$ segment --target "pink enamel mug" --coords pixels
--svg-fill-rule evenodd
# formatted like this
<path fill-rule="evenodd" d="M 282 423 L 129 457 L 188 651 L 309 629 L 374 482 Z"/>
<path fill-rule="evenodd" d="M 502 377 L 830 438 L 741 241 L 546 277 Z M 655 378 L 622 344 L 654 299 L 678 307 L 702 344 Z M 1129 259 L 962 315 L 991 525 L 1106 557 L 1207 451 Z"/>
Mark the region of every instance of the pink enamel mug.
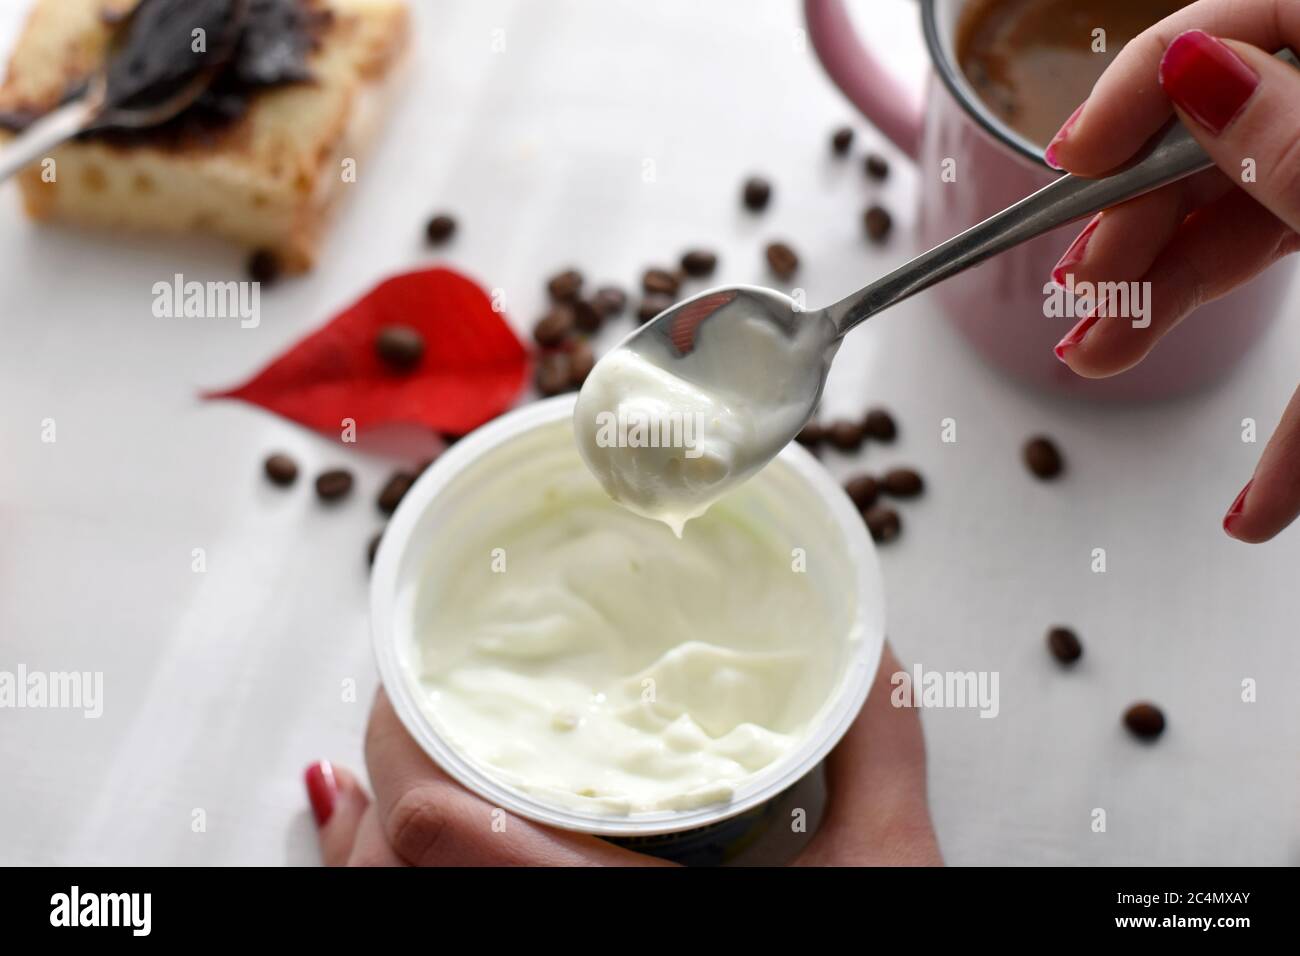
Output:
<path fill-rule="evenodd" d="M 972 0 L 920 0 L 922 29 L 934 67 L 924 103 L 918 103 L 879 63 L 855 32 L 843 0 L 804 0 L 810 39 L 829 76 L 866 117 L 927 175 L 933 170 L 933 187 L 919 189 L 918 244 L 927 249 L 993 214 L 1060 176 L 1043 161 L 1041 148 L 1006 126 L 984 105 L 957 65 L 956 38 L 961 16 Z M 1293 274 L 1290 260 L 1276 264 L 1247 284 L 1200 309 L 1166 337 L 1139 366 L 1106 381 L 1079 378 L 1055 358 L 1053 347 L 1076 319 L 1044 317 L 1045 287 L 1053 267 L 1083 224 L 1078 223 L 1028 242 L 937 286 L 931 293 L 974 349 L 999 368 L 1024 381 L 1070 395 L 1101 398 L 1146 399 L 1167 397 L 1195 390 L 1225 376 L 1276 319 Z M 944 161 L 957 171 L 958 183 L 939 185 Z"/>

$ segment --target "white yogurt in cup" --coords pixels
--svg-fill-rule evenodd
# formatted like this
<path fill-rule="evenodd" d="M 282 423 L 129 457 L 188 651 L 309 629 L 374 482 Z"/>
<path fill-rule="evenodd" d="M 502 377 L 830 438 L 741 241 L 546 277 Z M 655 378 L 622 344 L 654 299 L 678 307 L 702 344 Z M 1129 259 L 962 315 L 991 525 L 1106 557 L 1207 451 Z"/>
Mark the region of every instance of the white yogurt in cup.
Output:
<path fill-rule="evenodd" d="M 382 681 L 408 731 L 448 774 L 495 806 L 543 824 L 610 837 L 643 837 L 706 828 L 767 803 L 809 772 L 841 737 L 859 709 L 876 672 L 884 637 L 883 587 L 874 547 L 849 499 L 817 461 L 797 444 L 687 527 L 681 540 L 664 524 L 638 516 L 610 500 L 582 461 L 572 435 L 573 396 L 561 396 L 512 412 L 458 442 L 419 478 L 391 520 L 375 563 L 371 591 L 372 631 Z"/>

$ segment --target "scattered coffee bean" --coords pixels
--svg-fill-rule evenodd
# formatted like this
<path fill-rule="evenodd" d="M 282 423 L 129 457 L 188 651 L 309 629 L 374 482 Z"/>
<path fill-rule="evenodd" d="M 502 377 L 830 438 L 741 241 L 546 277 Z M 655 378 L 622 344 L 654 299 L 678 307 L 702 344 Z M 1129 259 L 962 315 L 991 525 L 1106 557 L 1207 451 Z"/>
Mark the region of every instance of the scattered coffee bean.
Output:
<path fill-rule="evenodd" d="M 650 268 L 643 273 L 642 284 L 644 292 L 652 294 L 656 293 L 671 296 L 676 296 L 680 289 L 680 280 L 671 272 L 658 268 Z"/>
<path fill-rule="evenodd" d="M 864 511 L 876 503 L 879 495 L 880 486 L 874 477 L 866 474 L 860 474 L 850 477 L 844 484 L 845 491 L 860 511 Z"/>
<path fill-rule="evenodd" d="M 412 473 L 399 471 L 392 475 L 382 489 L 377 500 L 377 505 L 382 514 L 389 515 L 393 514 L 404 497 L 416 480 L 417 475 Z"/>
<path fill-rule="evenodd" d="M 570 367 L 570 385 L 574 388 L 580 388 L 592 370 L 596 361 L 594 352 L 587 342 L 577 341 L 569 351 Z"/>
<path fill-rule="evenodd" d="M 1083 653 L 1081 643 L 1075 632 L 1068 628 L 1062 627 L 1054 627 L 1047 633 L 1047 642 L 1052 655 L 1059 661 L 1063 663 L 1071 663 L 1079 659 Z"/>
<path fill-rule="evenodd" d="M 915 469 L 905 468 L 894 468 L 885 474 L 882 481 L 883 490 L 891 496 L 901 498 L 909 498 L 918 496 L 924 491 L 924 482 L 922 477 Z"/>
<path fill-rule="evenodd" d="M 861 423 L 845 419 L 841 419 L 830 424 L 826 430 L 826 438 L 832 446 L 842 451 L 857 451 L 861 446 L 865 438 L 865 432 Z"/>
<path fill-rule="evenodd" d="M 561 351 L 552 351 L 545 354 L 540 358 L 537 368 L 535 382 L 539 392 L 546 397 L 557 395 L 569 390 L 571 386 L 571 363 L 568 353 Z"/>
<path fill-rule="evenodd" d="M 1132 705 L 1125 711 L 1123 719 L 1126 726 L 1135 735 L 1144 739 L 1153 739 L 1161 734 L 1165 728 L 1166 721 L 1162 711 L 1153 704 L 1146 702 L 1140 702 Z"/>
<path fill-rule="evenodd" d="M 892 228 L 892 216 L 887 210 L 878 205 L 872 205 L 866 211 L 863 218 L 866 234 L 873 242 L 881 242 L 886 239 Z"/>
<path fill-rule="evenodd" d="M 605 318 L 610 318 L 622 313 L 626 307 L 627 297 L 622 289 L 612 286 L 604 286 L 597 290 L 591 301 L 592 306 Z"/>
<path fill-rule="evenodd" d="M 758 212 L 766 208 L 770 200 L 772 189 L 770 182 L 760 177 L 754 176 L 747 179 L 744 184 L 742 196 L 745 207 L 751 211 Z"/>
<path fill-rule="evenodd" d="M 604 322 L 604 316 L 590 301 L 579 299 L 573 302 L 572 307 L 575 325 L 578 331 L 588 335 L 597 333 Z"/>
<path fill-rule="evenodd" d="M 868 437 L 878 441 L 891 442 L 897 437 L 897 425 L 891 414 L 883 409 L 876 408 L 868 411 L 863 421 L 863 427 Z"/>
<path fill-rule="evenodd" d="M 896 539 L 901 532 L 901 519 L 897 512 L 885 506 L 875 505 L 865 511 L 863 516 L 874 541 L 881 543 L 885 543 Z"/>
<path fill-rule="evenodd" d="M 825 429 L 821 424 L 814 421 L 809 421 L 797 435 L 795 440 L 806 447 L 812 448 L 818 446 L 825 438 Z"/>
<path fill-rule="evenodd" d="M 672 296 L 655 293 L 646 295 L 639 306 L 637 314 L 641 323 L 646 323 L 676 303 Z"/>
<path fill-rule="evenodd" d="M 1023 455 L 1026 465 L 1035 476 L 1043 480 L 1053 479 L 1062 472 L 1064 465 L 1059 451 L 1051 440 L 1040 435 L 1028 441 L 1024 446 Z"/>
<path fill-rule="evenodd" d="M 849 127 L 841 127 L 834 131 L 831 138 L 831 144 L 832 152 L 837 156 L 843 156 L 847 155 L 851 148 L 854 137 L 854 130 Z"/>
<path fill-rule="evenodd" d="M 864 161 L 864 171 L 871 178 L 877 180 L 884 180 L 889 175 L 889 165 L 886 159 L 878 154 L 872 153 L 867 155 Z"/>
<path fill-rule="evenodd" d="M 369 566 L 373 566 L 383 535 L 382 529 L 372 537 L 367 547 L 367 560 Z"/>
<path fill-rule="evenodd" d="M 689 276 L 695 278 L 702 278 L 712 275 L 716 268 L 718 259 L 716 254 L 710 251 L 699 249 L 693 249 L 684 253 L 681 259 L 681 269 Z"/>
<path fill-rule="evenodd" d="M 557 301 L 568 302 L 578 297 L 583 284 L 583 276 L 577 270 L 569 269 L 556 275 L 549 280 L 547 286 L 549 294 Z"/>
<path fill-rule="evenodd" d="M 247 272 L 251 280 L 263 284 L 270 285 L 276 282 L 280 275 L 280 268 L 279 261 L 276 255 L 268 250 L 260 249 L 252 253 L 247 263 Z"/>
<path fill-rule="evenodd" d="M 424 339 L 418 331 L 408 326 L 398 325 L 382 327 L 375 339 L 375 350 L 381 360 L 391 368 L 398 371 L 409 371 L 419 364 L 425 348 Z"/>
<path fill-rule="evenodd" d="M 564 343 L 573 332 L 576 324 L 576 314 L 574 309 L 566 304 L 556 304 L 535 324 L 533 333 L 535 341 L 544 348 L 555 348 Z"/>
<path fill-rule="evenodd" d="M 348 495 L 353 486 L 353 475 L 348 471 L 341 468 L 320 473 L 315 482 L 315 487 L 318 497 L 323 501 L 336 501 Z"/>
<path fill-rule="evenodd" d="M 441 245 L 452 237 L 456 230 L 457 226 L 456 220 L 447 214 L 439 214 L 430 219 L 426 227 L 426 236 L 429 243 L 433 245 Z"/>
<path fill-rule="evenodd" d="M 269 456 L 264 463 L 265 474 L 272 483 L 278 486 L 286 487 L 292 485 L 296 480 L 298 473 L 297 463 L 287 455 L 280 452 Z"/>
<path fill-rule="evenodd" d="M 788 280 L 793 277 L 799 266 L 799 260 L 797 255 L 790 246 L 782 242 L 772 242 L 765 248 L 765 254 L 769 267 L 776 276 L 783 280 Z"/>

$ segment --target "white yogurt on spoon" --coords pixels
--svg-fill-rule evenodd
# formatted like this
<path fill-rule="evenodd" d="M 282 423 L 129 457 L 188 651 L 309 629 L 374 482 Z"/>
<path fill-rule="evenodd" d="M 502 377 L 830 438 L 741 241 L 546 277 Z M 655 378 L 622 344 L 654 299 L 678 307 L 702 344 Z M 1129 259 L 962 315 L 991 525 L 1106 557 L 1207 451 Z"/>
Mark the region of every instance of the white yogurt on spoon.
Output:
<path fill-rule="evenodd" d="M 727 301 L 712 304 L 677 336 L 635 334 L 599 361 L 584 384 L 575 409 L 574 424 L 578 447 L 588 467 L 613 499 L 637 514 L 665 522 L 680 538 L 686 523 L 772 460 L 801 427 L 820 392 L 823 371 L 839 345 L 830 323 L 810 314 L 792 337 L 767 317 L 747 309 L 745 300 Z"/>

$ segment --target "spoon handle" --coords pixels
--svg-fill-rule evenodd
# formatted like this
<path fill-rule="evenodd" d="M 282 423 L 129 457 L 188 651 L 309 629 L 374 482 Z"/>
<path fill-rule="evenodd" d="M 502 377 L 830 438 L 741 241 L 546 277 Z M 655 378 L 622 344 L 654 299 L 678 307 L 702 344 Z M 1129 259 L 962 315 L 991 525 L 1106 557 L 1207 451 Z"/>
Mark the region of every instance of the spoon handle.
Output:
<path fill-rule="evenodd" d="M 0 150 L 0 182 L 4 181 L 31 164 L 46 157 L 49 152 L 84 129 L 94 114 L 95 106 L 86 99 L 78 99 L 40 118 Z"/>
<path fill-rule="evenodd" d="M 1098 179 L 1087 179 L 1067 174 L 997 214 L 937 246 L 825 310 L 841 336 L 876 313 L 1019 244 L 1074 221 L 1079 220 L 1210 167 L 1213 163 L 1188 130 L 1176 119 L 1140 154 L 1140 158 L 1114 174 Z M 1293 66 L 1300 66 L 1300 61 L 1287 49 L 1275 55 Z"/>

